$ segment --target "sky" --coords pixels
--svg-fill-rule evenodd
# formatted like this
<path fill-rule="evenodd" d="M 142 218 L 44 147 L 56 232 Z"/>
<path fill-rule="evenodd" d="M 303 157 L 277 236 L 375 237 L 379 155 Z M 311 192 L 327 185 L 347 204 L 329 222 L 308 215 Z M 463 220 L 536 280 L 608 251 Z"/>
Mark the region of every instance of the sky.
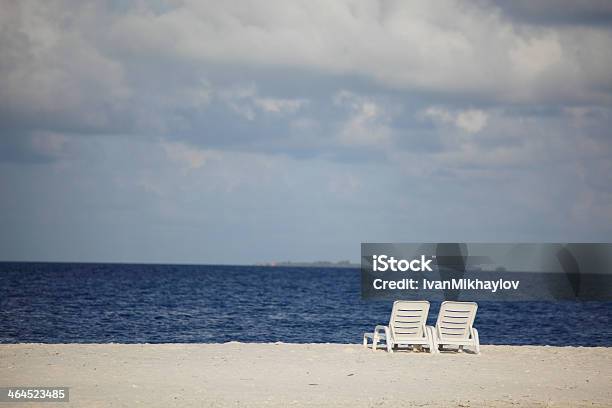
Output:
<path fill-rule="evenodd" d="M 80 1 L 23 1 L 2 2 L 0 17 L 0 261 L 50 261 L 243 264 L 276 260 L 359 260 L 360 242 L 612 242 L 612 3 L 608 1 L 334 1 Z"/>

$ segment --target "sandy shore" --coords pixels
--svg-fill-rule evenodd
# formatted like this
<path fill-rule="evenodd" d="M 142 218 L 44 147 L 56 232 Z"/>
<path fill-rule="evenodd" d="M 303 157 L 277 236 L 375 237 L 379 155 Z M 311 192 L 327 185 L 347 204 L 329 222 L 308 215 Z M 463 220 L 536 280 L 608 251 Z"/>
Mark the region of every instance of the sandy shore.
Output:
<path fill-rule="evenodd" d="M 413 352 L 398 352 L 391 355 L 381 351 L 374 353 L 357 345 L 323 344 L 230 344 L 102 345 L 46 345 L 34 344 L 0 345 L 0 386 L 70 386 L 70 403 L 53 403 L 48 406 L 91 407 L 250 407 L 321 406 L 359 407 L 382 406 L 548 406 L 552 407 L 595 406 L 612 406 L 612 348 L 582 348 L 483 346 L 481 355 L 446 353 L 435 355 Z M 28 403 L 15 404 L 3 403 L 2 406 L 35 406 Z"/>

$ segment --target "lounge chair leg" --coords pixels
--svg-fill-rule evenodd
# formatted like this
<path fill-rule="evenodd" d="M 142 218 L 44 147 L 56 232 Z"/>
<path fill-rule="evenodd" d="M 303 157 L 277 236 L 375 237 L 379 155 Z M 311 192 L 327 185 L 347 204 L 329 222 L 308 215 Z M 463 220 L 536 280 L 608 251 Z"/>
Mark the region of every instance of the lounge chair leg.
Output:
<path fill-rule="evenodd" d="M 378 338 L 375 334 L 375 336 L 373 336 L 373 340 L 372 351 L 375 352 L 376 352 L 377 347 L 378 343 Z"/>
<path fill-rule="evenodd" d="M 364 334 L 363 341 L 363 347 L 366 348 L 367 348 L 367 338 Z"/>
<path fill-rule="evenodd" d="M 463 353 L 463 347 L 464 347 L 463 345 L 459 345 L 458 350 L 457 349 L 458 353 Z"/>
<path fill-rule="evenodd" d="M 476 354 L 480 354 L 480 350 L 479 335 L 477 329 L 473 328 L 473 334 L 475 346 L 475 350 Z"/>
<path fill-rule="evenodd" d="M 426 329 L 428 331 L 429 335 L 429 352 L 432 354 L 436 354 L 437 350 L 437 346 L 434 335 L 434 330 L 433 328 L 428 326 Z"/>

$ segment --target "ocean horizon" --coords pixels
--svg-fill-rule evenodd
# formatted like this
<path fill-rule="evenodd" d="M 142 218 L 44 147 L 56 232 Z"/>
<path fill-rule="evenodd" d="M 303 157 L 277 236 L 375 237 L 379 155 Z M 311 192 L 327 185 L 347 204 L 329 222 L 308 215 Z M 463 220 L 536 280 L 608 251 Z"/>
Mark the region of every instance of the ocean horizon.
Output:
<path fill-rule="evenodd" d="M 372 330 L 375 325 L 388 323 L 392 301 L 363 301 L 360 295 L 360 273 L 358 268 L 324 267 L 230 265 L 16 262 L 1 262 L 0 267 L 0 343 L 220 343 L 227 342 L 360 343 L 363 332 Z M 483 344 L 579 346 L 612 346 L 612 302 L 480 302 L 475 323 Z M 428 324 L 435 323 L 440 302 L 432 302 Z"/>

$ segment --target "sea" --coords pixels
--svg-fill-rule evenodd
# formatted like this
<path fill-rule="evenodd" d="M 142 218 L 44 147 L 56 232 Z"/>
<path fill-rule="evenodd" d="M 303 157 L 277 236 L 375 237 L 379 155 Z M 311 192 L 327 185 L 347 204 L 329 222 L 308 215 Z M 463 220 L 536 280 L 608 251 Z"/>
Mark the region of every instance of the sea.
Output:
<path fill-rule="evenodd" d="M 363 301 L 360 294 L 360 270 L 351 268 L 291 267 L 205 265 L 100 264 L 92 263 L 18 263 L 4 262 L 0 264 L 0 343 L 216 343 L 231 342 L 360 343 L 364 332 L 372 331 L 375 325 L 388 323 L 392 301 Z M 579 346 L 612 346 L 612 302 L 566 302 L 480 302 L 475 324 L 479 331 L 482 344 Z M 440 304 L 433 302 L 428 323 L 434 325 Z"/>

